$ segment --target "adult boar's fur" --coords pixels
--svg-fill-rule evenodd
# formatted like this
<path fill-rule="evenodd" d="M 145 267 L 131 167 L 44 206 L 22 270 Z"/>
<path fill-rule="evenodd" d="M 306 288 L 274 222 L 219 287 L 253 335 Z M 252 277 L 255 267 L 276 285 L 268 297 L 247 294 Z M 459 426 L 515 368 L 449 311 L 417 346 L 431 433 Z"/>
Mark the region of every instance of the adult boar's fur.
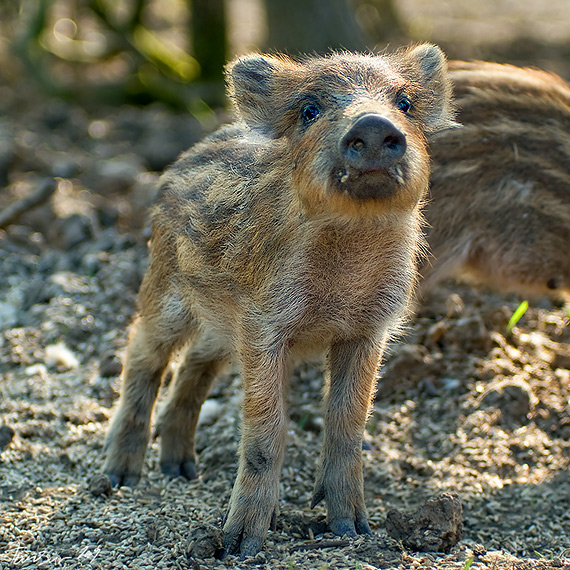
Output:
<path fill-rule="evenodd" d="M 527 295 L 547 294 L 570 298 L 570 86 L 557 76 L 543 71 L 483 62 L 451 62 L 450 69 L 462 128 L 438 133 L 430 142 L 430 154 L 433 159 L 430 196 L 425 211 L 428 223 L 428 240 L 433 256 L 421 271 L 424 277 L 421 288 L 426 291 L 446 277 L 464 277 L 500 290 L 511 290 Z"/>
<path fill-rule="evenodd" d="M 105 469 L 114 484 L 135 484 L 139 478 L 148 441 L 151 413 L 162 375 L 175 348 L 190 344 L 157 423 L 161 439 L 161 467 L 166 474 L 196 477 L 194 438 L 199 411 L 215 376 L 232 355 L 241 367 L 244 387 L 243 424 L 238 471 L 224 528 L 226 552 L 257 553 L 277 512 L 279 481 L 287 425 L 285 403 L 289 371 L 297 361 L 313 353 L 328 352 L 324 440 L 312 504 L 326 500 L 330 529 L 337 534 L 370 533 L 363 494 L 361 443 L 383 347 L 406 311 L 412 293 L 420 235 L 420 203 L 428 186 L 429 164 L 424 135 L 453 125 L 445 58 L 436 46 L 422 45 L 393 55 L 377 56 L 342 53 L 295 62 L 285 57 L 254 55 L 238 59 L 227 68 L 229 90 L 239 118 L 187 152 L 165 174 L 154 211 L 150 265 L 140 290 L 140 314 L 130 335 L 120 403 L 108 435 Z"/>

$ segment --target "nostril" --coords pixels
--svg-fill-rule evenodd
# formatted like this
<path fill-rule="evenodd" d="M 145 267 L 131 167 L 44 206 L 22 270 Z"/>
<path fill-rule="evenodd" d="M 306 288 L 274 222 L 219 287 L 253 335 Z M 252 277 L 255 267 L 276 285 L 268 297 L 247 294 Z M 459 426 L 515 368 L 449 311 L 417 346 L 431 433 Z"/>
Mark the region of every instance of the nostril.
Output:
<path fill-rule="evenodd" d="M 396 136 L 387 136 L 384 140 L 384 144 L 388 149 L 393 150 L 397 150 L 401 146 L 403 141 L 400 137 Z"/>
<path fill-rule="evenodd" d="M 354 139 L 356 140 L 350 141 L 349 146 L 352 150 L 359 152 L 364 148 L 365 144 L 363 140 L 359 139 Z"/>

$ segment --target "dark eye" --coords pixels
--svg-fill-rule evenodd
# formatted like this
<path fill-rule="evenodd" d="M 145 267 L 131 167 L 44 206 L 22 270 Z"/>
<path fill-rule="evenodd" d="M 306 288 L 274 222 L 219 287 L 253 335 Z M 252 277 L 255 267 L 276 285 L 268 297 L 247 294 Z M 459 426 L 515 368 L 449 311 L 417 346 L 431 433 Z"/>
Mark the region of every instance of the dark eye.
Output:
<path fill-rule="evenodd" d="M 308 104 L 302 109 L 301 116 L 304 123 L 307 124 L 313 121 L 318 117 L 320 113 L 320 109 L 314 104 Z"/>
<path fill-rule="evenodd" d="M 404 96 L 400 96 L 397 102 L 397 105 L 398 109 L 405 113 L 407 113 L 411 110 L 412 106 L 411 102 L 408 98 Z"/>

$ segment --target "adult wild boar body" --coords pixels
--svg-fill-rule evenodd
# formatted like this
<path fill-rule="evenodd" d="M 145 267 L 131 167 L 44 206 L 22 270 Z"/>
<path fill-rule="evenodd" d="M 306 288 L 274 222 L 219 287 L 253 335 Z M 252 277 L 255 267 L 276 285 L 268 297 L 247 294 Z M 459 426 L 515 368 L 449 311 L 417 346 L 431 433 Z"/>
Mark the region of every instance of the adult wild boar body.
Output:
<path fill-rule="evenodd" d="M 225 551 L 251 555 L 261 548 L 266 532 L 277 514 L 279 479 L 287 424 L 285 402 L 289 371 L 298 360 L 315 352 L 328 352 L 324 442 L 312 504 L 326 500 L 329 526 L 336 534 L 370 533 L 363 496 L 361 443 L 383 347 L 406 311 L 412 290 L 420 238 L 420 203 L 427 188 L 429 164 L 424 135 L 451 125 L 450 92 L 443 53 L 434 46 L 425 45 L 387 57 L 340 53 L 299 63 L 286 58 L 256 55 L 238 59 L 228 70 L 229 91 L 240 118 L 188 151 L 164 175 L 153 218 L 150 265 L 140 290 L 140 313 L 130 336 L 119 407 L 109 431 L 105 469 L 114 484 L 134 484 L 139 478 L 148 441 L 151 413 L 163 372 L 175 348 L 190 345 L 157 421 L 161 442 L 161 467 L 166 474 L 196 477 L 194 438 L 199 411 L 214 377 L 232 356 L 240 364 L 244 384 L 243 425 L 238 472 L 224 528 Z"/>
<path fill-rule="evenodd" d="M 515 291 L 525 295 L 551 294 L 570 298 L 570 86 L 556 75 L 539 70 L 482 62 L 451 62 L 450 71 L 462 128 L 438 133 L 430 142 L 430 154 L 433 160 L 430 194 L 425 212 L 428 223 L 428 240 L 433 255 L 423 269 L 422 289 L 430 289 L 445 277 L 465 277 L 496 289 Z"/>

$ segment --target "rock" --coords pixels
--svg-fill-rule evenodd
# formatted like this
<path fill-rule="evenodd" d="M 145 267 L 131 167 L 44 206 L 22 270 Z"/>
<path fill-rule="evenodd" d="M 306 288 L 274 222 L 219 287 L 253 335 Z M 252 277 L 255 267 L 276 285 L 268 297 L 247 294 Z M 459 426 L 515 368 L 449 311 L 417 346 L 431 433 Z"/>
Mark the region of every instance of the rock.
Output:
<path fill-rule="evenodd" d="M 97 161 L 94 166 L 94 173 L 96 177 L 93 183 L 93 187 L 96 192 L 109 197 L 115 193 L 121 193 L 133 186 L 139 174 L 147 170 L 141 159 L 136 154 L 125 154 L 109 159 Z"/>
<path fill-rule="evenodd" d="M 488 350 L 490 346 L 490 337 L 483 320 L 479 314 L 474 316 L 464 317 L 457 320 L 454 324 L 450 331 L 450 336 L 453 336 L 455 342 L 461 345 L 461 350 L 467 352 L 484 350 Z"/>
<path fill-rule="evenodd" d="M 79 245 L 93 238 L 94 234 L 93 221 L 87 216 L 76 213 L 57 221 L 54 236 L 60 248 L 66 251 L 69 251 Z"/>
<path fill-rule="evenodd" d="M 514 427 L 525 425 L 529 420 L 534 407 L 538 404 L 538 399 L 531 389 L 528 383 L 524 379 L 508 378 L 491 382 L 480 398 L 480 405 L 483 407 L 492 407 L 496 408 L 500 411 L 499 422 L 508 427 Z"/>
<path fill-rule="evenodd" d="M 10 444 L 13 439 L 14 435 L 14 431 L 11 427 L 3 424 L 0 428 L 0 451 L 6 448 Z"/>
<path fill-rule="evenodd" d="M 89 490 L 93 496 L 103 496 L 108 497 L 112 492 L 112 486 L 110 480 L 108 476 L 104 474 L 98 473 L 91 478 L 89 482 Z"/>
<path fill-rule="evenodd" d="M 551 364 L 552 369 L 556 370 L 557 369 L 570 369 L 570 349 L 561 349 L 555 352 L 554 358 Z"/>
<path fill-rule="evenodd" d="M 136 152 L 146 161 L 151 171 L 161 171 L 175 160 L 182 151 L 184 151 L 199 140 L 203 129 L 195 118 L 188 114 L 180 115 L 172 115 L 161 105 L 152 105 L 145 110 L 146 115 L 144 121 L 145 133 L 136 140 Z M 140 126 L 140 120 L 136 121 Z"/>
<path fill-rule="evenodd" d="M 149 209 L 154 202 L 159 188 L 159 174 L 151 172 L 143 172 L 138 175 L 129 195 L 129 200 L 130 210 L 128 214 L 130 227 L 140 229 L 149 224 L 149 219 L 148 215 Z"/>
<path fill-rule="evenodd" d="M 444 321 L 438 321 L 431 326 L 428 330 L 426 336 L 426 343 L 428 340 L 430 344 L 436 344 L 442 340 L 446 333 L 448 329 L 447 323 Z"/>
<path fill-rule="evenodd" d="M 381 379 L 379 385 L 379 392 L 385 397 L 402 390 L 405 382 L 410 382 L 415 383 L 429 375 L 433 368 L 432 358 L 428 351 L 424 346 L 417 344 L 403 344 L 394 348 L 394 354 L 389 354 L 386 362 L 381 370 Z"/>
<path fill-rule="evenodd" d="M 75 355 L 63 342 L 46 346 L 45 351 L 45 363 L 48 368 L 73 369 L 79 367 L 79 361 Z"/>
<path fill-rule="evenodd" d="M 18 318 L 19 313 L 18 308 L 10 303 L 4 302 L 0 302 L 0 330 L 10 329 L 18 323 Z"/>
<path fill-rule="evenodd" d="M 189 530 L 190 537 L 187 548 L 187 556 L 193 558 L 203 559 L 216 557 L 220 555 L 222 548 L 222 530 L 216 526 L 209 524 L 203 523 L 193 525 Z"/>
<path fill-rule="evenodd" d="M 100 360 L 99 365 L 99 375 L 104 378 L 115 377 L 120 375 L 123 367 L 120 359 L 114 351 L 108 351 L 103 354 Z"/>
<path fill-rule="evenodd" d="M 462 506 L 457 495 L 453 493 L 444 493 L 437 497 L 429 500 L 410 516 L 395 509 L 388 512 L 386 522 L 386 530 L 392 538 L 403 543 L 405 547 L 415 550 L 424 551 L 437 551 L 446 552 L 458 542 L 461 536 L 462 528 Z"/>
<path fill-rule="evenodd" d="M 218 400 L 211 398 L 205 401 L 201 407 L 198 421 L 198 425 L 211 425 L 219 418 L 223 411 L 223 407 Z"/>
<path fill-rule="evenodd" d="M 68 179 L 72 178 L 76 176 L 80 173 L 80 168 L 76 162 L 70 159 L 58 159 L 53 165 L 51 170 L 51 174 L 55 177 Z"/>
<path fill-rule="evenodd" d="M 9 180 L 8 174 L 16 153 L 15 148 L 14 137 L 11 126 L 3 121 L 0 124 L 0 186 L 6 186 Z"/>

